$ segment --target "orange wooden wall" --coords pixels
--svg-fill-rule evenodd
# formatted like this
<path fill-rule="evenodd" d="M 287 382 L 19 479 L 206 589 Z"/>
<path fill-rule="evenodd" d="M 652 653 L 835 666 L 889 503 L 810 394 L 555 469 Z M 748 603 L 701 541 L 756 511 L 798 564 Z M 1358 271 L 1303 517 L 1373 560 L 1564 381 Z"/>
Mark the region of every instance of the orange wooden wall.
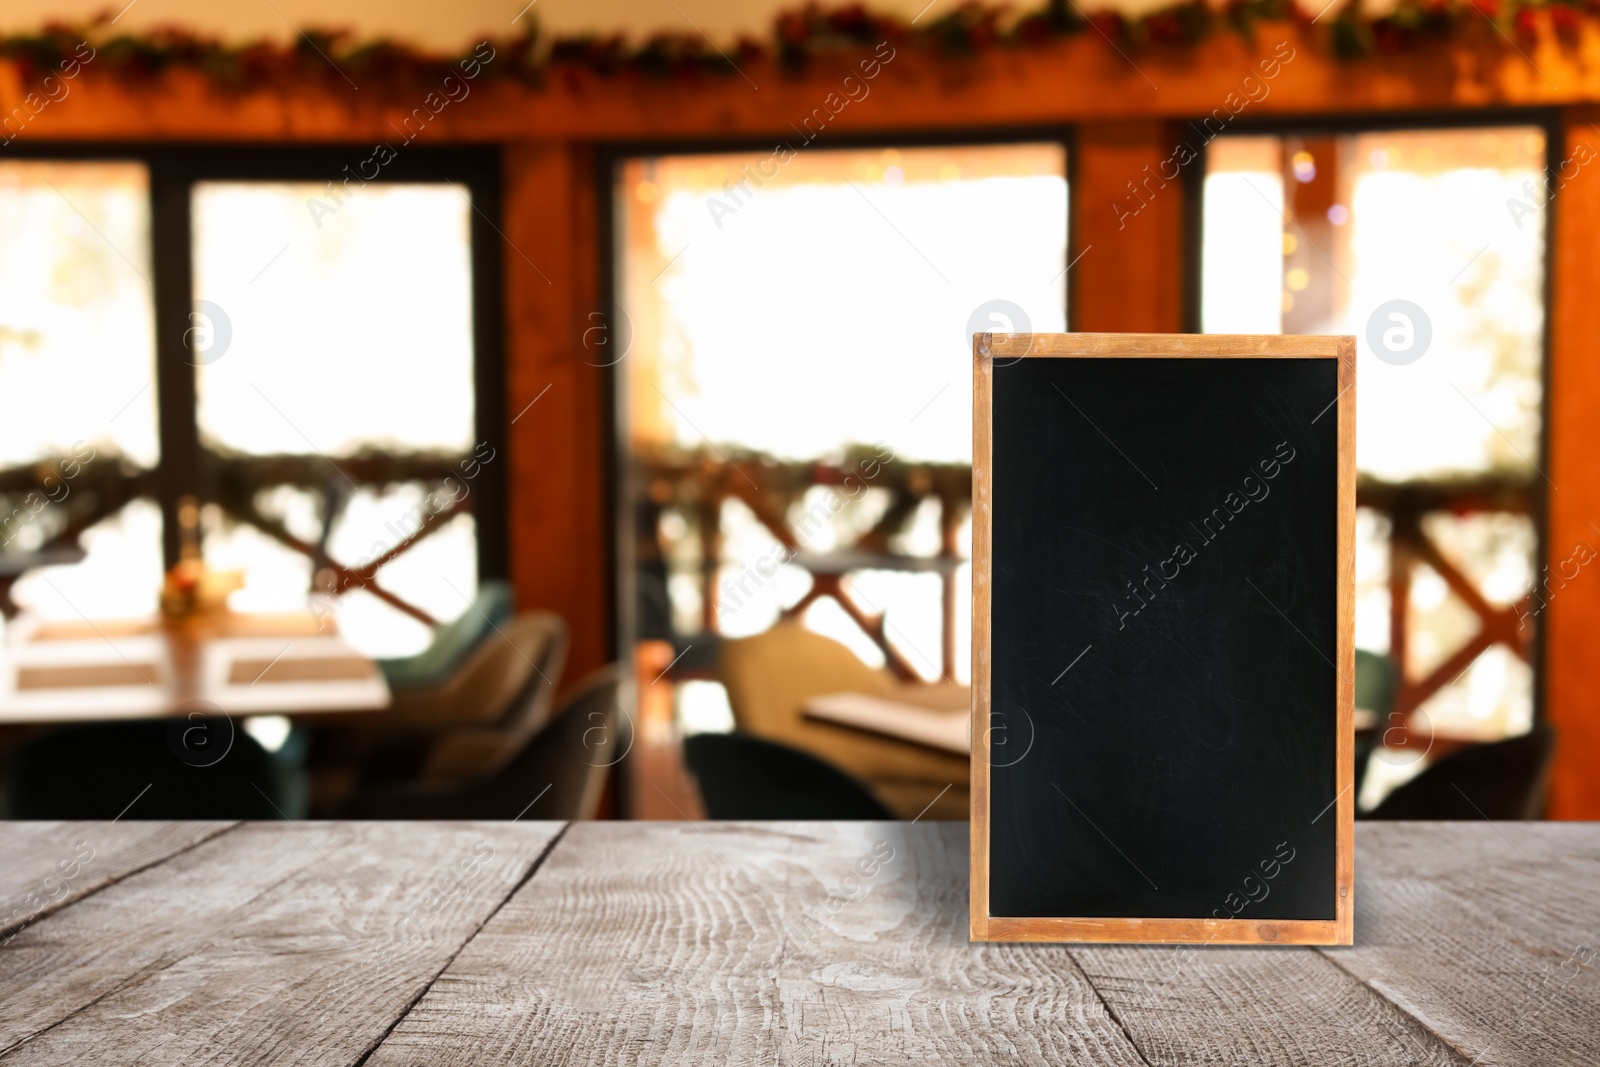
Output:
<path fill-rule="evenodd" d="M 1175 181 L 1134 218 L 1121 219 L 1111 205 L 1172 151 L 1178 122 L 1214 112 L 1269 55 L 1284 56 L 1265 98 L 1250 104 L 1240 119 L 1307 115 L 1482 112 L 1511 107 L 1558 108 L 1569 149 L 1582 142 L 1600 149 L 1600 36 L 1587 28 L 1575 44 L 1546 40 L 1513 51 L 1496 42 L 1352 64 L 1332 62 L 1316 30 L 1262 26 L 1253 45 L 1226 35 L 1181 52 L 1146 50 L 1124 59 L 1091 35 L 1028 52 L 993 52 L 959 62 L 902 51 L 886 63 L 868 98 L 842 112 L 822 137 L 1012 128 L 1075 129 L 1072 300 L 1077 329 L 1173 331 L 1183 327 L 1185 201 Z M 507 364 L 503 401 L 510 427 L 511 565 L 520 603 L 561 611 L 573 625 L 572 670 L 582 672 L 609 657 L 610 602 L 605 469 L 605 373 L 579 358 L 585 314 L 600 309 L 597 162 L 607 143 L 785 136 L 854 70 L 855 57 L 822 58 L 800 77 L 765 63 L 746 64 L 746 75 L 692 85 L 579 79 L 540 90 L 485 83 L 426 128 L 430 142 L 503 145 Z M 220 94 L 194 76 L 181 73 L 133 90 L 87 76 L 24 131 L 30 141 L 374 142 L 387 139 L 425 93 L 321 90 Z M 1600 328 L 1600 174 L 1585 170 L 1554 201 L 1550 425 L 1552 490 L 1547 542 L 1557 559 L 1600 527 L 1600 361 L 1590 355 Z M 1600 578 L 1571 582 L 1546 612 L 1546 713 L 1561 737 L 1550 812 L 1564 818 L 1600 818 Z M 31 88 L 0 63 L 0 108 L 8 113 Z"/>
<path fill-rule="evenodd" d="M 1547 556 L 1551 564 L 1569 557 L 1577 543 L 1600 546 L 1600 464 L 1594 457 L 1600 442 L 1600 360 L 1595 357 L 1600 333 L 1600 211 L 1600 182 L 1572 181 L 1553 201 L 1555 229 L 1551 247 L 1552 302 L 1550 324 L 1549 475 L 1554 487 L 1548 495 Z M 1585 581 L 1581 575 L 1550 599 L 1545 624 L 1545 707 L 1548 721 L 1559 732 L 1550 803 L 1552 818 L 1600 819 L 1600 581 Z M 1581 145 L 1600 151 L 1600 109 L 1581 107 L 1565 111 L 1566 159 Z"/>

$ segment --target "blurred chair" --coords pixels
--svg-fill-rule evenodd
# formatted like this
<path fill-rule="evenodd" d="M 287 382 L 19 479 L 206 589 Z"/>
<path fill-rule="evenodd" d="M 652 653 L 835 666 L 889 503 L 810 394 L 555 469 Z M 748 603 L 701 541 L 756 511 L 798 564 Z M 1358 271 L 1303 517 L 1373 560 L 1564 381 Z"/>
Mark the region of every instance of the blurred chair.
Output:
<path fill-rule="evenodd" d="M 223 720 L 172 719 L 87 724 L 58 728 L 21 746 L 13 756 L 7 801 L 9 817 L 22 819 L 111 820 L 124 813 L 129 820 L 186 820 L 278 819 L 288 817 L 282 767 L 244 730 Z"/>
<path fill-rule="evenodd" d="M 453 676 L 472 652 L 478 648 L 513 617 L 513 600 L 511 587 L 505 581 L 489 580 L 481 583 L 469 607 L 457 619 L 437 627 L 428 648 L 413 656 L 378 660 L 377 664 L 392 691 L 440 686 Z"/>
<path fill-rule="evenodd" d="M 1354 795 L 1360 798 L 1371 756 L 1392 724 L 1389 718 L 1398 693 L 1399 675 L 1396 664 L 1388 656 L 1358 648 L 1354 654 L 1354 705 L 1374 714 L 1374 729 L 1357 732 L 1354 751 Z"/>
<path fill-rule="evenodd" d="M 393 710 L 400 716 L 439 724 L 442 728 L 431 742 L 419 776 L 426 781 L 460 780 L 494 773 L 507 764 L 547 722 L 560 682 L 568 646 L 568 632 L 564 619 L 552 613 L 524 613 L 508 623 L 499 636 L 485 645 L 486 652 L 496 645 L 510 647 L 511 657 L 498 650 L 481 662 L 469 661 L 458 685 L 397 697 Z"/>
<path fill-rule="evenodd" d="M 1554 733 L 1548 727 L 1539 727 L 1525 735 L 1498 742 L 1472 746 L 1442 758 L 1408 782 L 1397 788 L 1365 817 L 1376 820 L 1532 820 L 1542 816 L 1547 774 L 1554 748 Z"/>
<path fill-rule="evenodd" d="M 348 716 L 335 725 L 317 726 L 310 761 L 313 777 L 313 809 L 320 815 L 338 811 L 354 790 L 406 781 L 450 782 L 490 774 L 510 760 L 547 719 L 560 683 L 568 642 L 565 620 L 553 613 L 529 612 L 516 616 L 479 645 L 449 679 L 437 686 L 394 690 L 392 706 L 384 711 Z"/>
<path fill-rule="evenodd" d="M 561 707 L 527 743 L 497 772 L 464 784 L 429 782 L 381 787 L 365 790 L 340 813 L 346 817 L 406 819 L 590 819 L 597 818 L 611 772 L 632 747 L 632 722 L 621 706 L 627 671 L 615 663 L 585 676 L 565 698 Z"/>
<path fill-rule="evenodd" d="M 1398 692 L 1399 680 L 1396 665 L 1388 656 L 1358 648 L 1355 652 L 1354 703 L 1377 714 L 1381 723 L 1393 707 Z"/>
<path fill-rule="evenodd" d="M 914 818 L 933 802 L 925 817 L 936 819 L 968 818 L 969 758 L 804 717 L 800 709 L 811 697 L 842 692 L 856 692 L 945 711 L 969 706 L 970 689 L 949 685 L 902 685 L 887 672 L 866 666 L 848 647 L 790 620 L 756 636 L 724 642 L 718 670 L 739 728 L 745 733 L 809 752 L 862 781 L 883 804 L 901 818 Z"/>
<path fill-rule="evenodd" d="M 707 815 L 713 820 L 890 820 L 895 817 L 866 787 L 839 769 L 804 751 L 746 735 L 703 733 L 683 740 L 685 762 L 697 780 Z"/>

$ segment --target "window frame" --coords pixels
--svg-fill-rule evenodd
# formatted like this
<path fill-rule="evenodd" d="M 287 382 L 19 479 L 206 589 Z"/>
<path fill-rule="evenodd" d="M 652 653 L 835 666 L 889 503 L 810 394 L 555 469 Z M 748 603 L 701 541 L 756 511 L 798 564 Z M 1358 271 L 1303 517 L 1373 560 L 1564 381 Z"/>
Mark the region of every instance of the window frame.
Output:
<path fill-rule="evenodd" d="M 632 484 L 629 451 L 626 387 L 619 363 L 602 368 L 602 430 L 605 442 L 604 487 L 608 600 L 611 606 L 608 644 L 614 657 L 632 663 L 637 639 L 633 508 L 636 486 Z M 770 151 L 784 133 L 767 136 L 606 141 L 596 146 L 593 189 L 598 208 L 596 301 L 607 323 L 617 321 L 620 294 L 617 278 L 622 265 L 622 251 L 618 246 L 618 184 L 624 166 L 633 160 L 652 157 Z M 1067 258 L 1070 265 L 1082 254 L 1077 196 L 1077 124 L 1056 123 L 973 129 L 940 129 L 907 133 L 853 132 L 826 135 L 826 142 L 803 147 L 800 152 L 814 152 L 997 146 L 1020 143 L 1057 143 L 1065 153 L 1067 193 Z M 1068 332 L 1077 331 L 1076 275 L 1068 268 L 1060 279 Z"/>
<path fill-rule="evenodd" d="M 141 164 L 148 173 L 151 230 L 150 251 L 155 364 L 152 385 L 157 400 L 158 464 L 149 474 L 163 518 L 163 565 L 169 569 L 179 558 L 181 537 L 176 508 L 184 496 L 214 499 L 199 430 L 195 367 L 186 341 L 193 312 L 192 185 L 208 181 L 336 181 L 344 169 L 371 155 L 372 144 L 336 142 L 312 146 L 280 144 L 41 142 L 12 145 L 11 159 L 33 162 Z M 504 350 L 500 150 L 491 146 L 443 147 L 408 145 L 371 182 L 385 184 L 452 183 L 466 189 L 474 208 L 469 228 L 474 358 L 474 436 L 503 455 L 506 447 L 506 422 L 503 408 Z M 484 465 L 471 511 L 476 522 L 478 580 L 504 579 L 509 571 L 505 462 Z"/>
<path fill-rule="evenodd" d="M 1545 175 L 1556 174 L 1562 163 L 1566 128 L 1559 108 L 1518 108 L 1396 112 L 1373 115 L 1342 113 L 1244 118 L 1215 136 L 1335 136 L 1377 132 L 1477 129 L 1504 127 L 1537 127 L 1545 134 Z M 1205 139 L 1184 183 L 1184 330 L 1200 333 L 1204 231 L 1204 186 L 1209 155 L 1209 139 Z M 1553 300 L 1553 244 L 1556 234 L 1556 213 L 1561 210 L 1561 198 L 1552 195 L 1543 207 L 1543 250 L 1541 300 L 1543 315 L 1539 348 L 1541 361 L 1540 432 L 1537 453 L 1540 474 L 1550 467 L 1551 384 Z M 1534 632 L 1529 645 L 1529 663 L 1533 671 L 1532 723 L 1535 728 L 1546 723 L 1546 626 L 1542 613 L 1533 619 Z M 1549 485 L 1544 477 L 1530 481 L 1532 505 L 1528 511 L 1535 533 L 1534 575 L 1538 575 L 1549 553 Z"/>

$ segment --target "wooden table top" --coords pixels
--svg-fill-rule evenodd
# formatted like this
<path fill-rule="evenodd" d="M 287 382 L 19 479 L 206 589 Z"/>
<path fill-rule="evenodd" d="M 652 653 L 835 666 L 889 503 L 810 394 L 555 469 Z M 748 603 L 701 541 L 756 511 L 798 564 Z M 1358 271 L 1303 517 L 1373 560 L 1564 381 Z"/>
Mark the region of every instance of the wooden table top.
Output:
<path fill-rule="evenodd" d="M 970 712 L 967 708 L 941 709 L 915 705 L 889 697 L 853 692 L 842 692 L 811 697 L 800 708 L 803 717 L 960 755 L 969 755 L 971 750 Z"/>
<path fill-rule="evenodd" d="M 182 716 L 193 713 L 312 715 L 385 709 L 390 705 L 389 689 L 375 663 L 347 644 L 333 627 L 320 628 L 308 613 L 285 615 L 227 615 L 190 625 L 165 626 L 159 619 L 53 622 L 24 617 L 10 624 L 0 651 L 0 723 L 13 724 Z"/>
<path fill-rule="evenodd" d="M 0 1060 L 5 1064 L 291 1063 L 296 1064 L 928 1064 L 1236 1065 L 1297 1064 L 1582 1065 L 1600 1064 L 1600 824 L 1358 824 L 1356 946 L 1342 949 L 969 944 L 965 823 L 325 823 L 122 823 L 0 823 L 0 886 L 7 914 L 0 935 Z"/>

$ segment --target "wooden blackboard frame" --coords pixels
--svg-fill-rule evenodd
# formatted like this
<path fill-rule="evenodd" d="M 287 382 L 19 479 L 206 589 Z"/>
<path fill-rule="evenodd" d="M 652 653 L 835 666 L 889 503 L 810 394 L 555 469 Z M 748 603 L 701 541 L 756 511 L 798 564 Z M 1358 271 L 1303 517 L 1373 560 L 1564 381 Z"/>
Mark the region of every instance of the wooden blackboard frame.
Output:
<path fill-rule="evenodd" d="M 1269 336 L 1151 334 L 980 334 L 974 336 L 973 560 L 970 935 L 972 941 L 1140 942 L 1170 943 L 1346 945 L 1353 944 L 1353 797 L 1355 427 L 1355 339 L 1347 336 Z M 1231 358 L 1336 359 L 1338 388 L 1337 404 L 1336 660 L 1336 895 L 1334 920 L 1163 918 L 1002 917 L 989 914 L 990 723 L 992 554 L 992 394 L 994 366 L 1026 358 Z"/>

